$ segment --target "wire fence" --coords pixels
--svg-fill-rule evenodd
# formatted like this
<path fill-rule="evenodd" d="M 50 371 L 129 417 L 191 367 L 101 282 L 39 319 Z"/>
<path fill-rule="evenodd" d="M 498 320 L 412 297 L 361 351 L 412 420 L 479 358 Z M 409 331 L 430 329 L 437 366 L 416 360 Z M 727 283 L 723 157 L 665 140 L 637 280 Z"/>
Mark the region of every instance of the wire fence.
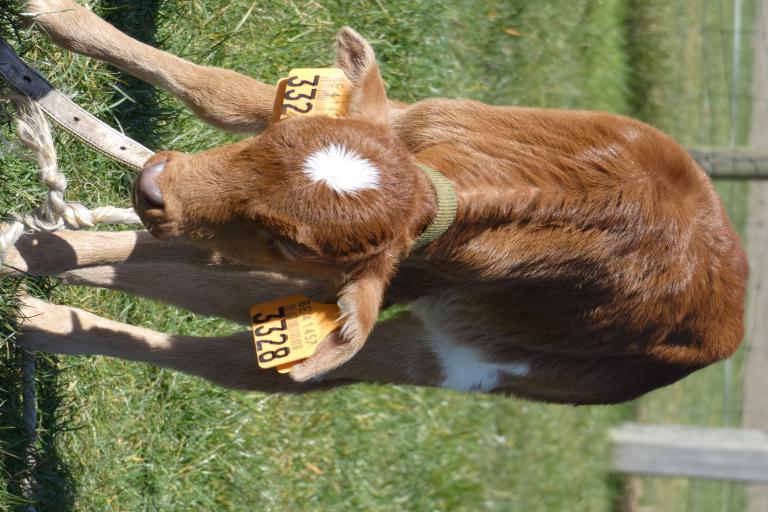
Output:
<path fill-rule="evenodd" d="M 640 418 L 647 423 L 740 427 L 768 430 L 768 402 L 765 397 L 768 386 L 768 288 L 765 284 L 768 271 L 768 111 L 768 0 L 706 0 L 695 4 L 700 12 L 690 13 L 692 1 L 676 0 L 674 8 L 700 21 L 681 28 L 679 33 L 658 33 L 657 37 L 682 38 L 689 42 L 693 53 L 699 52 L 702 65 L 698 73 L 690 73 L 681 88 L 686 91 L 678 108 L 662 116 L 664 127 L 685 143 L 694 157 L 713 178 L 732 219 L 740 231 L 747 249 L 751 270 L 746 309 L 747 334 L 742 348 L 736 356 L 712 369 L 700 380 L 694 378 L 640 403 Z M 667 510 L 738 512 L 768 511 L 768 485 L 715 482 L 711 481 L 645 477 L 634 481 L 630 510 Z M 690 66 L 686 54 L 675 57 L 680 67 Z M 680 399 L 681 392 L 690 396 Z"/>

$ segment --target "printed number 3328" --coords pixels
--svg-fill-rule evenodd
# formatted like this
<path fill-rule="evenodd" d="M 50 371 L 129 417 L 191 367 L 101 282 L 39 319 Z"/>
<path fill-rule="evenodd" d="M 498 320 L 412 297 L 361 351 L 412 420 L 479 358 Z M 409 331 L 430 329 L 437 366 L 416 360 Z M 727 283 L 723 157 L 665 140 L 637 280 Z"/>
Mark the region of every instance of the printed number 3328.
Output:
<path fill-rule="evenodd" d="M 284 333 L 279 333 L 279 340 L 264 338 L 256 340 L 256 346 L 259 362 L 266 363 L 279 358 L 286 357 L 290 352 L 289 347 L 283 346 L 270 351 L 270 346 L 265 347 L 264 345 L 279 346 L 285 344 L 289 337 Z M 263 323 L 271 320 L 280 318 L 280 326 L 266 328 L 262 325 L 254 329 L 254 336 L 259 338 L 268 336 L 273 339 L 276 332 L 285 331 L 287 328 L 287 323 L 285 319 L 285 308 L 279 307 L 277 315 L 270 314 L 263 318 L 261 313 L 257 313 L 253 319 L 254 323 Z"/>

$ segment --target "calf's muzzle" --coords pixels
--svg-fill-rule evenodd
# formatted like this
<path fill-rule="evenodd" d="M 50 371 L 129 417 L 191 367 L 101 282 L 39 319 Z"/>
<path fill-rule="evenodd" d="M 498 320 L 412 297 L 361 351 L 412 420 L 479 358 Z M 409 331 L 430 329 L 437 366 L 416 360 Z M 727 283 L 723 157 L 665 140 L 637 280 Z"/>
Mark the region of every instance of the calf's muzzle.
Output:
<path fill-rule="evenodd" d="M 151 163 L 145 166 L 139 175 L 136 190 L 136 196 L 137 202 L 143 201 L 148 208 L 153 208 L 162 209 L 164 206 L 163 196 L 157 183 L 157 177 L 165 170 L 166 161 L 163 161 Z"/>

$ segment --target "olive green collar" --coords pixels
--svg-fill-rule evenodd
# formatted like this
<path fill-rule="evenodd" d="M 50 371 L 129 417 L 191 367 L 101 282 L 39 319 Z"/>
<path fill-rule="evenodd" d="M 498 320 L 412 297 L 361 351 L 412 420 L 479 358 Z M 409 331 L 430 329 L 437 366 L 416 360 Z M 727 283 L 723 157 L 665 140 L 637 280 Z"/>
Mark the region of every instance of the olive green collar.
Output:
<path fill-rule="evenodd" d="M 437 205 L 437 212 L 431 223 L 421 234 L 417 239 L 413 246 L 413 250 L 419 249 L 434 241 L 444 234 L 453 223 L 455 219 L 457 210 L 457 197 L 454 188 L 454 184 L 440 172 L 430 167 L 419 162 L 415 162 L 428 178 L 436 193 Z"/>

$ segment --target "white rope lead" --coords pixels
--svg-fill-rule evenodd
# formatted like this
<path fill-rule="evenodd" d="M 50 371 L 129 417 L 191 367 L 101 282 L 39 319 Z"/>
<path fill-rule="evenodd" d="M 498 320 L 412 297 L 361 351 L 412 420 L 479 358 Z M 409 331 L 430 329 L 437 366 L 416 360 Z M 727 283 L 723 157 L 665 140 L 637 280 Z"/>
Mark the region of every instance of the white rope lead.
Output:
<path fill-rule="evenodd" d="M 0 224 L 0 264 L 3 255 L 18 239 L 25 231 L 54 231 L 67 227 L 75 229 L 93 227 L 99 224 L 140 224 L 140 220 L 132 208 L 101 207 L 91 210 L 77 202 L 65 202 L 64 195 L 67 185 L 66 177 L 58 170 L 57 157 L 49 125 L 42 110 L 36 103 L 25 97 L 13 96 L 13 100 L 17 109 L 17 135 L 22 144 L 32 151 L 34 158 L 20 152 L 18 146 L 3 140 L 6 152 L 26 160 L 36 160 L 39 170 L 39 179 L 48 189 L 44 202 L 29 214 L 10 214 L 8 218 Z"/>

